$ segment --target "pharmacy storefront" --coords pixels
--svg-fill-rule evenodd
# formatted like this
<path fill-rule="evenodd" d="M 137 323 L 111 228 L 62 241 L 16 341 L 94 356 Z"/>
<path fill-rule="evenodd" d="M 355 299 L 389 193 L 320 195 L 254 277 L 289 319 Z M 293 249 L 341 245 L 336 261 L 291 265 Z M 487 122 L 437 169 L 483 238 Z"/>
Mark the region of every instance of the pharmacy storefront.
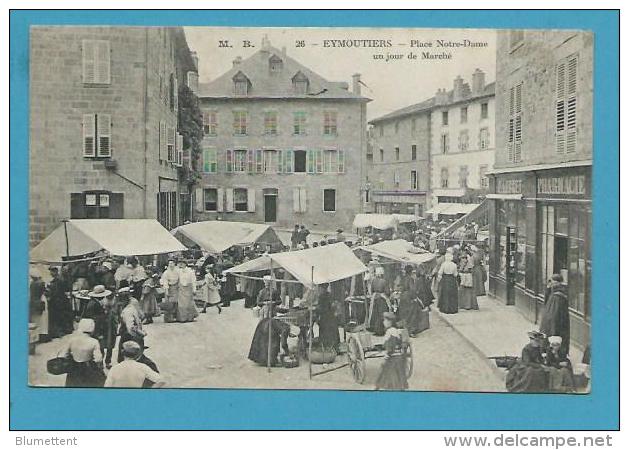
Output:
<path fill-rule="evenodd" d="M 520 170 L 513 172 L 493 173 L 490 187 L 490 193 L 487 197 L 490 201 L 490 293 L 508 304 L 517 306 L 529 320 L 538 324 L 543 312 L 544 296 L 547 281 L 554 273 L 561 274 L 567 284 L 571 319 L 571 333 L 576 344 L 584 345 L 589 342 L 590 331 L 591 239 L 591 164 L 572 167 L 537 167 L 533 170 Z"/>

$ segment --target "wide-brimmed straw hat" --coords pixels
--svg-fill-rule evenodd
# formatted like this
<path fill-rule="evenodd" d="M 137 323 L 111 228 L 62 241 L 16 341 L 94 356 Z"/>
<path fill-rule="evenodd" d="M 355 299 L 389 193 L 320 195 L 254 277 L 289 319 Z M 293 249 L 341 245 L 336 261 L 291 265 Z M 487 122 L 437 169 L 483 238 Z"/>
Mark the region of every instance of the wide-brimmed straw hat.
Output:
<path fill-rule="evenodd" d="M 89 297 L 94 297 L 99 298 L 106 297 L 112 294 L 112 292 L 111 291 L 106 289 L 104 285 L 96 285 L 91 292 L 88 293 Z"/>

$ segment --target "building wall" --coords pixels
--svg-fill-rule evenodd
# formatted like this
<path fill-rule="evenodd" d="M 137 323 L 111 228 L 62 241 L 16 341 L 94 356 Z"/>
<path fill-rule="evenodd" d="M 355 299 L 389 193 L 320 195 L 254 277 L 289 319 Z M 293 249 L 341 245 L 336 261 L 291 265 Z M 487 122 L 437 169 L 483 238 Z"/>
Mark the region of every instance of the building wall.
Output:
<path fill-rule="evenodd" d="M 224 220 L 264 223 L 264 206 L 263 189 L 278 189 L 277 220 L 276 225 L 280 227 L 291 227 L 296 223 L 303 223 L 308 226 L 326 230 L 340 227 L 350 228 L 356 213 L 361 211 L 361 184 L 366 151 L 366 106 L 364 102 L 327 100 L 318 101 L 279 99 L 242 100 L 238 99 L 216 100 L 201 98 L 202 111 L 217 111 L 218 128 L 216 137 L 205 136 L 202 145 L 216 148 L 218 152 L 218 173 L 203 174 L 201 182 L 197 185 L 197 189 L 246 187 L 255 190 L 255 212 L 212 212 L 202 211 L 197 197 L 195 209 L 197 220 L 208 220 L 220 217 Z M 225 173 L 225 149 L 270 149 L 281 150 L 336 149 L 345 151 L 345 173 L 340 174 L 276 173 L 251 174 L 247 173 Z M 248 110 L 247 136 L 233 136 L 232 113 L 236 108 Z M 337 136 L 323 136 L 323 114 L 324 110 L 337 110 Z M 278 134 L 273 136 L 264 135 L 264 114 L 266 110 L 278 111 Z M 293 189 L 299 187 L 307 188 L 307 203 L 305 212 L 293 212 Z M 293 115 L 294 111 L 305 111 L 307 116 L 306 135 L 293 136 Z M 323 212 L 323 188 L 336 188 L 336 212 Z"/>
<path fill-rule="evenodd" d="M 525 30 L 525 40 L 520 44 L 512 47 L 509 31 L 498 32 L 497 47 L 496 120 L 496 168 L 517 167 L 545 163 L 554 163 L 592 159 L 592 135 L 593 37 L 591 33 L 551 30 Z M 557 63 L 574 54 L 578 55 L 577 86 L 577 138 L 576 153 L 557 153 L 555 149 L 555 125 L 556 69 Z M 522 96 L 522 158 L 520 162 L 509 162 L 507 149 L 509 116 L 509 89 L 519 83 L 523 83 Z"/>
<path fill-rule="evenodd" d="M 493 167 L 495 148 L 495 100 L 493 96 L 478 98 L 468 101 L 436 106 L 431 112 L 432 133 L 431 140 L 431 178 L 430 183 L 432 191 L 442 189 L 441 180 L 442 169 L 448 168 L 448 189 L 460 188 L 459 177 L 461 166 L 467 166 L 468 172 L 467 187 L 474 189 L 482 189 L 480 171 L 481 166 L 485 166 L 488 171 Z M 480 132 L 481 128 L 487 128 L 489 133 L 489 144 L 487 149 L 480 149 Z M 459 139 L 460 131 L 468 130 L 469 141 L 467 150 L 462 150 L 459 146 Z M 448 133 L 449 139 L 449 149 L 443 154 L 441 141 L 443 133 Z M 488 104 L 488 118 L 481 118 L 481 106 L 484 102 Z M 461 115 L 460 111 L 463 106 L 468 108 L 466 123 L 461 123 Z M 444 111 L 448 111 L 448 125 L 442 125 L 442 115 Z M 437 203 L 437 198 L 433 198 L 433 203 Z"/>
<path fill-rule="evenodd" d="M 35 245 L 56 227 L 61 219 L 70 218 L 70 194 L 90 190 L 105 190 L 124 194 L 124 218 L 156 217 L 156 189 L 159 175 L 177 179 L 176 168 L 158 164 L 158 120 L 176 121 L 175 113 L 164 109 L 155 85 L 159 85 L 158 71 L 172 71 L 173 62 L 167 40 L 160 39 L 165 29 L 129 27 L 31 27 L 30 40 L 30 244 Z M 83 114 L 111 114 L 111 139 L 112 157 L 117 163 L 117 172 L 141 186 L 146 185 L 145 191 L 106 169 L 104 160 L 83 158 L 82 125 Z M 102 85 L 87 85 L 82 82 L 82 43 L 83 39 L 101 39 L 110 41 L 111 83 Z M 146 103 L 145 87 L 151 93 Z"/>

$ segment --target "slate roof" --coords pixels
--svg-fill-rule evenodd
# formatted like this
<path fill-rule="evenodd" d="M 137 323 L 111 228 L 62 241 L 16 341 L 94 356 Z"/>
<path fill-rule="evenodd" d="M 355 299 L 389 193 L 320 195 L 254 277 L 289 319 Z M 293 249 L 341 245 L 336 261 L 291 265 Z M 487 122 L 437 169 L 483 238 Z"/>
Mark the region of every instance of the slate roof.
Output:
<path fill-rule="evenodd" d="M 454 101 L 453 98 L 453 91 L 451 90 L 447 92 L 447 99 L 446 103 L 439 105 L 436 104 L 436 98 L 432 97 L 419 103 L 414 104 L 391 112 L 385 115 L 370 120 L 369 123 L 372 124 L 398 118 L 409 115 L 425 111 L 430 111 L 433 107 L 468 102 L 475 99 L 493 95 L 495 94 L 495 81 L 486 85 L 481 93 L 472 96 L 471 93 L 460 100 Z M 469 85 L 465 84 L 464 86 L 469 90 Z"/>
<path fill-rule="evenodd" d="M 210 98 L 214 99 L 229 98 L 295 98 L 342 99 L 364 101 L 371 101 L 366 97 L 356 95 L 348 88 L 349 84 L 345 82 L 335 82 L 329 81 L 274 47 L 267 47 L 258 51 L 248 58 L 244 59 L 225 73 L 209 83 L 199 83 L 198 98 Z M 247 96 L 235 96 L 234 91 L 234 82 L 233 78 L 238 72 L 242 72 L 250 81 L 251 85 Z M 299 72 L 306 76 L 309 82 L 309 87 L 306 93 L 299 93 L 294 89 L 292 79 Z M 280 72 L 271 72 L 269 65 L 269 59 L 274 56 L 282 60 L 284 66 Z"/>

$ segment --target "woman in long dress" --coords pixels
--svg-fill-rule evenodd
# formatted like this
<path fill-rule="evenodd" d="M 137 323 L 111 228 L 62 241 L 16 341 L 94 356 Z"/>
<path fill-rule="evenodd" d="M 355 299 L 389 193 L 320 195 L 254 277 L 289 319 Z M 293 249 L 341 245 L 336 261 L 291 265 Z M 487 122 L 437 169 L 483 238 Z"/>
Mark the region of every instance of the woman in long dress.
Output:
<path fill-rule="evenodd" d="M 105 381 L 105 377 L 102 367 L 103 358 L 101 353 L 99 341 L 91 336 L 95 328 L 95 322 L 91 319 L 82 318 L 79 323 L 77 330 L 70 338 L 67 343 L 59 353 L 59 356 L 65 357 L 71 359 L 72 364 L 66 378 L 65 387 L 102 387 Z"/>
<path fill-rule="evenodd" d="M 159 277 L 159 274 L 155 273 L 151 275 L 151 277 L 145 280 L 142 287 L 140 304 L 144 317 L 144 323 L 148 324 L 153 323 L 153 317 L 158 316 L 157 293 L 157 289 Z"/>
<path fill-rule="evenodd" d="M 544 335 L 536 331 L 528 332 L 530 342 L 522 350 L 521 358 L 517 361 L 515 365 L 509 369 L 506 379 L 506 387 L 509 392 L 547 392 L 549 387 L 548 380 L 548 372 L 544 366 L 544 358 L 542 354 L 542 347 Z"/>
<path fill-rule="evenodd" d="M 386 329 L 385 334 L 384 347 L 385 355 L 381 370 L 376 382 L 376 390 L 404 390 L 408 389 L 408 383 L 406 375 L 406 354 L 401 352 L 401 347 L 406 344 L 403 342 L 400 329 L 396 327 L 396 317 L 394 313 L 390 312 L 383 313 L 383 327 Z"/>
<path fill-rule="evenodd" d="M 318 287 L 318 302 L 317 306 L 319 334 L 319 342 L 326 348 L 334 348 L 336 351 L 340 342 L 339 328 L 337 318 L 332 304 L 333 300 L 331 295 L 328 291 L 328 284 L 323 284 Z"/>
<path fill-rule="evenodd" d="M 177 268 L 174 260 L 168 260 L 168 266 L 161 276 L 161 283 L 165 291 L 164 323 L 176 322 L 176 314 L 179 295 L 179 283 L 180 273 Z"/>
<path fill-rule="evenodd" d="M 473 264 L 467 254 L 462 254 L 460 261 L 460 268 L 459 272 L 460 280 L 460 284 L 458 292 L 458 297 L 459 301 L 458 305 L 460 309 L 473 310 L 478 310 L 479 308 L 473 282 Z"/>
<path fill-rule="evenodd" d="M 485 268 L 483 264 L 483 256 L 480 250 L 474 246 L 472 246 L 472 264 L 473 266 L 472 271 L 474 288 L 476 296 L 482 296 L 486 295 L 485 285 L 486 277 L 486 273 Z"/>
<path fill-rule="evenodd" d="M 369 322 L 368 330 L 373 332 L 377 336 L 383 336 L 385 332 L 385 328 L 382 319 L 384 313 L 389 311 L 389 300 L 390 290 L 384 277 L 384 269 L 380 266 L 375 269 L 376 276 L 371 283 L 371 299 L 369 315 Z"/>
<path fill-rule="evenodd" d="M 194 293 L 196 290 L 196 276 L 193 270 L 187 267 L 185 261 L 179 261 L 178 264 L 180 274 L 179 279 L 179 293 L 176 316 L 178 322 L 192 322 L 198 315 L 194 302 Z"/>
<path fill-rule="evenodd" d="M 434 303 L 435 297 L 431 288 L 429 278 L 428 280 L 426 269 L 423 264 L 417 267 L 416 272 L 416 276 L 415 281 L 416 285 L 415 289 L 420 300 L 421 300 L 423 307 L 428 307 Z"/>
<path fill-rule="evenodd" d="M 421 314 L 423 306 L 418 299 L 417 285 L 412 266 L 405 266 L 405 274 L 400 279 L 399 283 L 400 297 L 399 307 L 397 313 L 400 325 L 406 328 L 411 336 L 416 335 L 420 329 Z"/>
<path fill-rule="evenodd" d="M 452 253 L 447 252 L 437 274 L 437 280 L 439 284 L 438 304 L 439 312 L 447 314 L 453 314 L 458 312 L 458 297 L 457 278 L 458 272 L 456 264 L 453 261 L 453 257 Z"/>
<path fill-rule="evenodd" d="M 548 368 L 549 376 L 549 390 L 555 392 L 574 392 L 575 388 L 571 361 L 561 350 L 562 337 L 558 336 L 550 336 L 548 339 L 549 346 L 546 353 L 543 355 L 545 360 L 544 363 Z"/>
<path fill-rule="evenodd" d="M 222 312 L 220 305 L 221 303 L 220 288 L 220 284 L 215 278 L 212 273 L 212 265 L 210 265 L 205 267 L 205 271 L 203 289 L 203 297 L 204 305 L 201 313 L 206 313 L 208 307 L 216 306 L 219 314 Z"/>

